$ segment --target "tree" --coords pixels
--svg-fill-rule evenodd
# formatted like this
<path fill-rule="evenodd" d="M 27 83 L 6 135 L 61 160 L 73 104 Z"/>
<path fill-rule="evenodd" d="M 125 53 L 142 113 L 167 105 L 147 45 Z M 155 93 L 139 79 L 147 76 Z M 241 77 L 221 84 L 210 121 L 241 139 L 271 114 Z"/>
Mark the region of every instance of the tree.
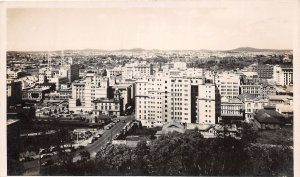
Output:
<path fill-rule="evenodd" d="M 80 153 L 81 159 L 82 161 L 86 161 L 90 159 L 90 153 L 87 151 L 81 151 Z"/>
<path fill-rule="evenodd" d="M 134 149 L 133 156 L 134 166 L 136 170 L 134 173 L 136 175 L 148 175 L 148 168 L 150 159 L 149 158 L 150 149 L 146 142 L 147 141 L 142 141 L 138 143 L 136 148 Z"/>
<path fill-rule="evenodd" d="M 131 170 L 133 167 L 132 158 L 133 152 L 132 154 L 132 149 L 127 146 L 123 145 L 108 145 L 110 146 L 106 146 L 97 153 L 96 157 L 96 161 L 100 162 L 108 172 L 107 175 L 130 175 L 132 174 Z"/>
<path fill-rule="evenodd" d="M 242 133 L 242 141 L 246 144 L 255 142 L 255 140 L 256 140 L 258 136 L 257 131 L 255 131 L 249 123 L 241 123 L 242 130 L 241 135 Z"/>

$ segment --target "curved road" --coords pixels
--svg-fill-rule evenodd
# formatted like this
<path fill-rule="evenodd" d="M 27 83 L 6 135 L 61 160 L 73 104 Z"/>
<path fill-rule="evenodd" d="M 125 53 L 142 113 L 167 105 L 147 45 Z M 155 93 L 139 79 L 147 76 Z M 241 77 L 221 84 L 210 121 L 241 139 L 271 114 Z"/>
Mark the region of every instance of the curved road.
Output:
<path fill-rule="evenodd" d="M 79 153 L 86 150 L 87 151 L 91 154 L 91 158 L 94 158 L 97 152 L 99 151 L 100 147 L 108 143 L 107 142 L 108 140 L 109 142 L 111 138 L 113 139 L 117 133 L 120 133 L 123 128 L 126 124 L 128 122 L 134 119 L 134 115 L 129 115 L 131 116 L 125 116 L 124 118 L 120 118 L 120 122 L 119 122 L 113 126 L 110 130 L 105 130 L 101 137 L 97 140 L 91 144 L 88 144 L 85 148 L 81 150 L 76 152 L 74 158 L 79 158 Z M 125 123 L 123 123 L 123 120 L 125 120 Z"/>

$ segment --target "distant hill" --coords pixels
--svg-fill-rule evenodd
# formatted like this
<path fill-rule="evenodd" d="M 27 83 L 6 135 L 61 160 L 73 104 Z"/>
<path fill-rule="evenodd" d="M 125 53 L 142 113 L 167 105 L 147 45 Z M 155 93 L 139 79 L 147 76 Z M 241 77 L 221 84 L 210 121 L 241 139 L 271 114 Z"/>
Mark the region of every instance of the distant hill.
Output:
<path fill-rule="evenodd" d="M 291 49 L 261 49 L 250 47 L 239 47 L 241 48 L 231 49 L 233 50 L 229 50 L 227 51 L 238 52 L 270 52 L 285 51 L 291 51 Z"/>
<path fill-rule="evenodd" d="M 128 52 L 140 52 L 147 51 L 147 50 L 140 48 L 133 48 L 131 49 L 124 49 L 116 50 L 114 51 L 125 52 L 125 51 Z"/>

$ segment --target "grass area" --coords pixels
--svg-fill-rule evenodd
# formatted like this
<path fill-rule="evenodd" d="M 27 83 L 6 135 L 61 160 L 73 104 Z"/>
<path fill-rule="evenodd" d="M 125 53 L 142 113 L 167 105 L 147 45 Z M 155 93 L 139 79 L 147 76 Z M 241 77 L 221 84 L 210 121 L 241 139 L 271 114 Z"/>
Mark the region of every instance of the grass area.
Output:
<path fill-rule="evenodd" d="M 276 130 L 267 130 L 259 131 L 258 133 L 258 137 L 256 141 L 258 143 L 267 144 L 284 145 L 292 146 L 293 144 L 293 128 L 291 127 L 286 127 Z"/>

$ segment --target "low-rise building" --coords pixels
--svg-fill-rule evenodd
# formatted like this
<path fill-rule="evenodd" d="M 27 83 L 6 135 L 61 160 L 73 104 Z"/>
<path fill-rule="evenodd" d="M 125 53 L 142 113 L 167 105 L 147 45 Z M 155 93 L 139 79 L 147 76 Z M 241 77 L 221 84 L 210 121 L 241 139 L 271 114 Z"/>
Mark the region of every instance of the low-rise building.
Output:
<path fill-rule="evenodd" d="M 293 101 L 293 97 L 292 97 L 288 95 L 271 95 L 269 96 L 268 97 L 269 101 L 269 105 L 276 106 L 278 104 L 288 104 Z"/>
<path fill-rule="evenodd" d="M 35 87 L 37 88 L 28 89 L 24 89 L 22 92 L 22 100 L 33 101 L 39 102 L 44 100 L 45 96 L 45 94 L 50 93 L 50 89 L 49 87 L 47 88 Z"/>
<path fill-rule="evenodd" d="M 263 109 L 265 105 L 268 105 L 268 100 L 264 99 L 262 99 L 255 97 L 255 96 L 248 93 L 245 93 L 240 95 L 239 94 L 238 99 L 239 99 L 244 103 L 245 115 L 245 120 L 246 122 L 250 122 L 253 121 L 254 117 L 254 114 L 257 110 L 262 109 Z"/>
<path fill-rule="evenodd" d="M 279 113 L 274 110 L 271 110 L 261 109 L 257 111 L 254 116 L 254 125 L 259 129 L 265 130 L 265 129 L 269 130 L 268 129 L 272 130 L 274 129 L 278 129 L 285 123 L 283 122 L 284 118 L 283 115 Z"/>

